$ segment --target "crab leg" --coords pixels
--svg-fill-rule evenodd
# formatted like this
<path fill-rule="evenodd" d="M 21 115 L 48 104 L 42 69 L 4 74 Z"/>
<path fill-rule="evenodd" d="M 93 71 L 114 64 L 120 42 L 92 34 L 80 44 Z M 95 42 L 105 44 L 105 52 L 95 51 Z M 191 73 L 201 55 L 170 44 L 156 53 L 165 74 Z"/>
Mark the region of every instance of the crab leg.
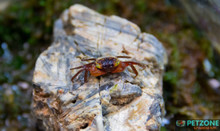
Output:
<path fill-rule="evenodd" d="M 84 70 L 86 69 L 82 69 L 78 71 L 71 79 L 72 83 L 74 79 L 74 78 L 78 76 L 79 74 L 80 73 Z"/>
<path fill-rule="evenodd" d="M 135 67 L 131 64 L 130 66 L 135 74 L 136 74 L 135 77 L 137 77 L 138 73 L 138 72 Z"/>
<path fill-rule="evenodd" d="M 71 70 L 83 68 L 87 67 L 85 66 L 91 66 L 89 65 L 94 64 L 94 62 L 91 62 L 91 63 L 84 65 L 72 68 L 69 69 Z"/>
<path fill-rule="evenodd" d="M 85 67 L 83 66 L 77 66 L 79 67 L 70 68 L 70 70 L 79 69 Z"/>
<path fill-rule="evenodd" d="M 117 58 L 132 58 L 129 56 L 117 56 Z"/>
<path fill-rule="evenodd" d="M 124 61 L 126 62 L 121 62 L 119 65 L 112 73 L 116 73 L 121 72 L 128 66 L 130 66 L 135 74 L 136 75 L 135 78 L 138 74 L 138 72 L 134 66 L 135 65 L 141 66 L 144 67 L 144 64 L 143 64 L 136 62 L 128 61 Z"/>
<path fill-rule="evenodd" d="M 81 59 L 81 61 L 87 61 L 94 60 L 95 62 L 96 58 L 90 58 L 88 59 Z"/>
<path fill-rule="evenodd" d="M 128 65 L 137 65 L 143 67 L 145 67 L 145 65 L 137 62 L 127 61 L 123 62 L 126 63 Z"/>

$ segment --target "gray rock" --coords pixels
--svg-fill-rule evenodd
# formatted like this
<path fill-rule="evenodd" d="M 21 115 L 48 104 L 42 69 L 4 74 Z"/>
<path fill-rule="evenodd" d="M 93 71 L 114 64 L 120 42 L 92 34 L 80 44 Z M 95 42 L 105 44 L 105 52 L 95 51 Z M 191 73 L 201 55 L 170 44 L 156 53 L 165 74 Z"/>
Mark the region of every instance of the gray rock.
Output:
<path fill-rule="evenodd" d="M 103 130 L 112 131 L 141 130 L 159 129 L 161 124 L 161 120 L 164 114 L 164 104 L 162 96 L 162 76 L 165 64 L 167 60 L 165 51 L 161 43 L 152 35 L 145 33 L 141 33 L 139 27 L 125 19 L 115 16 L 105 16 L 98 13 L 81 5 L 74 5 L 62 14 L 61 18 L 55 22 L 54 31 L 54 40 L 51 46 L 40 55 L 36 63 L 33 80 L 34 85 L 33 96 L 33 112 L 36 117 L 42 120 L 46 130 L 96 130 L 103 131 Z M 84 75 L 83 71 L 72 83 L 70 78 L 79 70 L 70 70 L 70 68 L 79 66 L 88 63 L 80 60 L 83 58 L 94 58 L 110 56 L 117 56 L 120 55 L 129 55 L 133 59 L 119 59 L 122 61 L 130 60 L 140 62 L 148 66 L 145 68 L 135 66 L 139 74 L 135 79 L 134 74 L 129 66 L 124 72 L 104 75 L 97 78 L 89 75 L 88 82 L 84 83 Z"/>

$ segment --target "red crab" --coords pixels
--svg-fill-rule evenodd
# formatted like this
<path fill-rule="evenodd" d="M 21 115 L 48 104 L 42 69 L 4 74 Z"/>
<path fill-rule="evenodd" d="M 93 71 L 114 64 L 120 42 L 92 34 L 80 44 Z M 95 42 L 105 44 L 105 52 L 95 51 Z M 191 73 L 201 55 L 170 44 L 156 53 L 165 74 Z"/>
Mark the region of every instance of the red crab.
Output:
<path fill-rule="evenodd" d="M 126 67 L 129 66 L 131 67 L 133 71 L 136 75 L 135 78 L 138 74 L 138 72 L 134 66 L 135 65 L 141 66 L 144 67 L 144 65 L 140 63 L 131 61 L 121 61 L 117 58 L 132 58 L 129 56 L 118 56 L 114 57 L 108 57 L 98 58 L 82 59 L 82 61 L 88 61 L 93 60 L 93 62 L 83 65 L 78 67 L 72 68 L 69 70 L 80 69 L 71 79 L 72 83 L 79 73 L 80 73 L 85 70 L 84 81 L 87 82 L 87 76 L 88 70 L 92 76 L 98 76 L 103 75 L 107 73 L 116 73 L 123 72 Z"/>

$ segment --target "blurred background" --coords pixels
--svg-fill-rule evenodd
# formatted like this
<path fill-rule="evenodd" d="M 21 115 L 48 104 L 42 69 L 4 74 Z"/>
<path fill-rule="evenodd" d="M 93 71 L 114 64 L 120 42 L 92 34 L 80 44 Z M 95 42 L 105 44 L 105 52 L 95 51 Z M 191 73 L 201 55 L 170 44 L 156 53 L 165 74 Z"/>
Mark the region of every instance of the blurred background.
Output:
<path fill-rule="evenodd" d="M 167 51 L 169 62 L 166 68 L 163 79 L 163 94 L 165 102 L 166 115 L 163 121 L 163 125 L 162 130 L 174 130 L 175 126 L 175 120 L 180 119 L 220 119 L 220 35 L 220 0 L 153 0 L 122 0 L 110 0 L 106 1 L 100 0 L 0 0 L 0 95 L 0 130 L 6 131 L 21 130 L 38 130 L 40 129 L 31 115 L 32 81 L 33 70 L 35 65 L 35 62 L 40 53 L 46 49 L 52 42 L 53 23 L 61 14 L 65 10 L 75 3 L 79 3 L 106 15 L 117 15 L 133 22 L 139 26 L 142 31 L 153 34 L 162 42 Z"/>

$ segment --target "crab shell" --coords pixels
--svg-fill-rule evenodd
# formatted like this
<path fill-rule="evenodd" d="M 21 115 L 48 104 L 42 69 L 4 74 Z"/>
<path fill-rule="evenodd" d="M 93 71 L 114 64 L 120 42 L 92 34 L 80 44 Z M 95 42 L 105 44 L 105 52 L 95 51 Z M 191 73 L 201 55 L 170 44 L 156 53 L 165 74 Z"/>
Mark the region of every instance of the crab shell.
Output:
<path fill-rule="evenodd" d="M 102 71 L 107 72 L 111 72 L 115 70 L 118 66 L 120 64 L 120 60 L 117 59 L 119 58 L 113 57 L 103 57 L 105 58 L 101 58 L 97 59 L 95 63 L 96 63 L 96 68 L 97 68 Z"/>

